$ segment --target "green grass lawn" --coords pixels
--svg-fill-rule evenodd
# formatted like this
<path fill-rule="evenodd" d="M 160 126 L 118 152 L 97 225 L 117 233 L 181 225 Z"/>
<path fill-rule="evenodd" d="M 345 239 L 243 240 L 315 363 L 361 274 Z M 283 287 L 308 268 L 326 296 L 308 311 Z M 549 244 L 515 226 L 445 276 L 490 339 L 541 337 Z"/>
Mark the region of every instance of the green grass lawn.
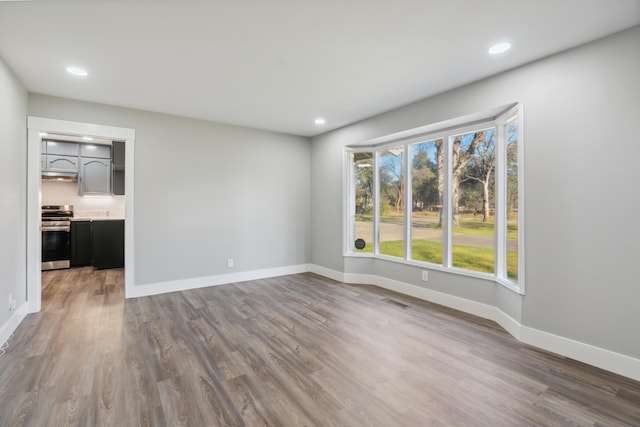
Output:
<path fill-rule="evenodd" d="M 462 245 L 454 245 L 452 249 L 453 258 L 452 263 L 453 267 L 492 274 L 494 273 L 494 249 Z M 442 244 L 438 242 L 417 239 L 412 241 L 412 260 L 423 261 L 442 265 Z M 454 227 L 453 232 L 457 234 L 472 235 L 493 236 L 495 232 L 495 221 L 482 222 L 481 220 L 462 216 L 458 226 Z M 380 254 L 403 258 L 403 241 L 384 241 L 380 243 Z M 518 251 L 507 251 L 507 272 L 510 279 L 517 281 L 518 261 Z M 419 216 L 431 217 L 431 222 L 422 222 L 418 226 L 433 229 L 441 229 L 435 220 L 439 214 L 431 213 Z M 507 239 L 518 239 L 518 226 L 517 221 L 507 223 Z M 401 215 L 388 213 L 381 216 L 381 222 L 402 222 L 405 218 Z M 360 214 L 356 216 L 356 221 L 370 222 L 374 218 L 369 214 Z M 371 253 L 373 248 L 372 243 L 363 250 L 355 252 Z"/>
<path fill-rule="evenodd" d="M 453 267 L 493 274 L 494 272 L 494 253 L 493 249 L 461 245 L 454 245 L 452 249 L 453 258 L 452 263 Z M 423 261 L 438 264 L 442 264 L 442 243 L 424 240 L 412 240 L 412 259 L 418 261 Z M 397 241 L 383 241 L 380 245 L 380 253 L 384 255 L 393 256 L 403 258 L 403 242 L 399 240 Z M 518 254 L 514 251 L 509 251 L 507 255 L 507 265 L 508 277 L 517 281 L 518 261 Z M 364 250 L 356 252 L 368 253 L 372 253 L 372 245 L 368 245 Z"/>
<path fill-rule="evenodd" d="M 454 227 L 453 231 L 456 233 L 464 234 L 493 236 L 495 229 L 495 222 L 487 222 L 485 223 L 481 221 L 471 220 L 461 220 L 459 227 Z M 507 223 L 507 238 L 512 239 L 518 239 L 518 227 L 517 223 Z"/>
<path fill-rule="evenodd" d="M 459 222 L 459 226 L 454 227 L 453 232 L 461 234 L 478 235 L 493 236 L 495 229 L 495 221 L 490 221 L 485 223 L 480 220 L 469 219 L 461 218 Z M 517 222 L 507 222 L 507 238 L 512 239 L 518 239 L 518 226 Z M 382 215 L 380 219 L 381 222 L 400 222 L 404 221 L 404 216 L 395 214 L 397 215 Z M 358 214 L 356 217 L 356 221 L 360 222 L 369 222 L 373 220 L 372 214 Z M 441 229 L 436 222 L 429 222 L 418 226 L 433 229 Z"/>

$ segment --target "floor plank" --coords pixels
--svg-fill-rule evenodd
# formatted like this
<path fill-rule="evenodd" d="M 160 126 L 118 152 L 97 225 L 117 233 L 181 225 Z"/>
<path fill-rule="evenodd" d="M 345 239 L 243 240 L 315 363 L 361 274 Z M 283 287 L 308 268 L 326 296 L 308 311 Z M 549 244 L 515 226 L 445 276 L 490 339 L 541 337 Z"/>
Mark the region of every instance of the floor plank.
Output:
<path fill-rule="evenodd" d="M 124 300 L 123 269 L 93 271 L 92 267 L 44 272 L 42 279 L 42 312 L 28 315 L 16 331 L 5 356 L 0 357 L 0 426 L 453 426 L 640 426 L 640 383 L 521 343 L 493 322 L 371 286 L 343 284 L 309 273 Z"/>

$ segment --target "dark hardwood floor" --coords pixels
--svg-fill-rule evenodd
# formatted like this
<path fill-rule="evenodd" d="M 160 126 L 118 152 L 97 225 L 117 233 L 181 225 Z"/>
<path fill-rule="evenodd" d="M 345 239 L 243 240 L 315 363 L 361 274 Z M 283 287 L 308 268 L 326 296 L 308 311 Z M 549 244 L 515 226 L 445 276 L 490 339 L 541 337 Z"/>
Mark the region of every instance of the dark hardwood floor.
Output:
<path fill-rule="evenodd" d="M 43 273 L 43 312 L 29 315 L 16 331 L 6 354 L 0 358 L 0 426 L 436 426 L 640 426 L 640 383 L 521 344 L 494 323 L 419 300 L 369 286 L 345 285 L 309 273 L 128 300 L 123 297 L 123 271 L 82 268 Z"/>

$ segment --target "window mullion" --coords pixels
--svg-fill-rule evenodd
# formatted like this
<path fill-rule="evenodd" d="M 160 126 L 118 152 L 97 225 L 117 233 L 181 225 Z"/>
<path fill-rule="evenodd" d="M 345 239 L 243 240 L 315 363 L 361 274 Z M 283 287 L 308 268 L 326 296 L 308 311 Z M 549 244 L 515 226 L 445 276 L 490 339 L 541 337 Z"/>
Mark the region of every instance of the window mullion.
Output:
<path fill-rule="evenodd" d="M 506 258 L 507 234 L 506 180 L 506 122 L 498 122 L 496 128 L 496 146 L 494 151 L 496 156 L 494 173 L 496 186 L 495 193 L 496 202 L 495 205 L 495 246 L 496 250 L 495 263 L 495 271 L 498 278 L 507 278 Z"/>
<path fill-rule="evenodd" d="M 404 168 L 403 175 L 405 191 L 404 192 L 404 259 L 410 260 L 412 256 L 411 251 L 411 234 L 412 226 L 411 222 L 412 202 L 412 177 L 410 176 L 411 172 L 411 148 L 409 145 L 405 145 L 403 150 L 404 156 L 402 168 Z"/>
<path fill-rule="evenodd" d="M 451 135 L 447 134 L 443 136 L 443 157 L 444 169 L 443 173 L 444 177 L 442 208 L 443 212 L 442 214 L 443 246 L 443 266 L 449 268 L 452 264 L 452 185 L 452 152 Z"/>
<path fill-rule="evenodd" d="M 345 228 L 346 229 L 344 246 L 347 253 L 350 250 L 355 234 L 355 174 L 354 153 L 350 152 L 347 156 L 347 165 L 345 165 L 348 171 L 349 180 L 345 189 L 346 194 L 348 194 L 348 200 L 346 208 L 348 221 Z"/>
<path fill-rule="evenodd" d="M 380 238 L 380 225 L 379 221 L 380 217 L 380 191 L 379 178 L 380 176 L 378 164 L 379 165 L 380 150 L 375 150 L 373 158 L 373 175 L 374 197 L 373 227 L 373 234 L 374 238 L 373 245 L 373 254 L 379 254 L 379 250 L 380 244 L 379 240 Z"/>

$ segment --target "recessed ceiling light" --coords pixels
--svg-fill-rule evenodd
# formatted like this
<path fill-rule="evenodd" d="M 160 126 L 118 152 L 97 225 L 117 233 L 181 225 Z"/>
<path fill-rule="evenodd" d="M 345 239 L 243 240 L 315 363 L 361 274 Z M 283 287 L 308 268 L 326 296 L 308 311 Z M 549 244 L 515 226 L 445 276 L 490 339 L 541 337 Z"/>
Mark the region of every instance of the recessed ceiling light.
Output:
<path fill-rule="evenodd" d="M 501 42 L 495 44 L 489 48 L 488 52 L 493 55 L 499 54 L 505 52 L 511 48 L 511 44 L 507 42 Z"/>
<path fill-rule="evenodd" d="M 314 124 L 321 125 L 326 123 L 326 120 L 323 118 L 316 118 L 314 122 L 316 123 Z"/>
<path fill-rule="evenodd" d="M 74 76 L 85 77 L 89 74 L 88 73 L 85 69 L 71 66 L 66 68 L 66 71 Z"/>

